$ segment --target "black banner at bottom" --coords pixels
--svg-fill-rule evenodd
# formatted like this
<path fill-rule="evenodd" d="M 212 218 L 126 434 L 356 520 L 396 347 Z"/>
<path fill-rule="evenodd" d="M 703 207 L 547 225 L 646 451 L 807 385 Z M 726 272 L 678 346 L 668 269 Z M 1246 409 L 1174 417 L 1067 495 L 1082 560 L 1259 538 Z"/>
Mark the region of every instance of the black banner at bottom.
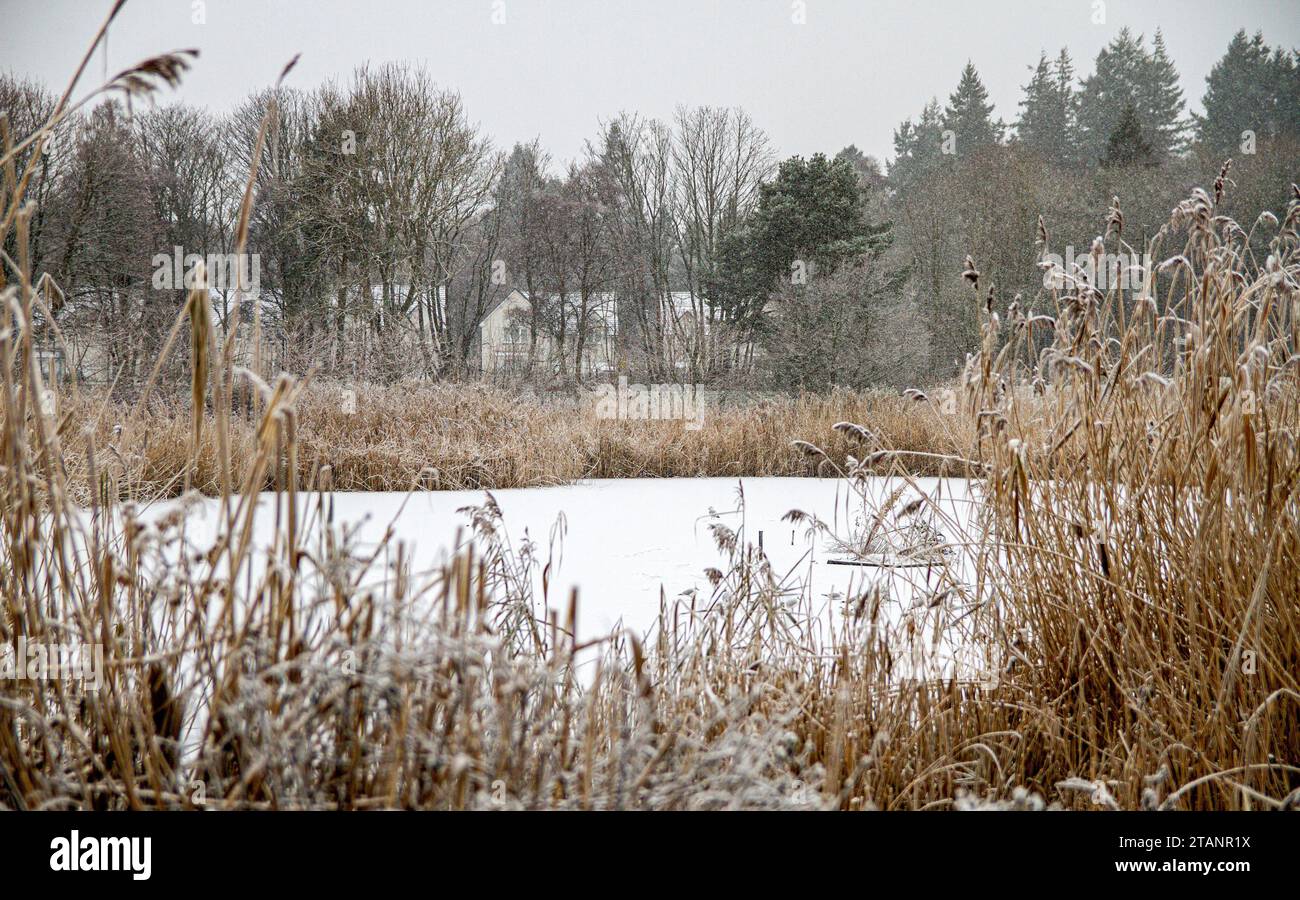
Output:
<path fill-rule="evenodd" d="M 583 887 L 643 880 L 671 886 L 674 869 L 690 875 L 693 890 L 712 880 L 734 889 L 747 882 L 771 888 L 778 882 L 856 873 L 867 880 L 910 873 L 921 887 L 966 886 L 991 878 L 1011 880 L 1051 878 L 1074 884 L 1134 882 L 1182 887 L 1193 879 L 1222 890 L 1294 873 L 1298 819 L 1284 813 L 1202 814 L 1036 812 L 775 814 L 761 813 L 292 813 L 46 813 L 0 813 L 0 850 L 7 896 L 21 883 L 64 888 L 111 886 L 129 891 L 205 889 L 215 877 L 225 886 L 308 888 L 372 887 L 398 879 L 437 887 L 446 878 L 474 877 Z"/>

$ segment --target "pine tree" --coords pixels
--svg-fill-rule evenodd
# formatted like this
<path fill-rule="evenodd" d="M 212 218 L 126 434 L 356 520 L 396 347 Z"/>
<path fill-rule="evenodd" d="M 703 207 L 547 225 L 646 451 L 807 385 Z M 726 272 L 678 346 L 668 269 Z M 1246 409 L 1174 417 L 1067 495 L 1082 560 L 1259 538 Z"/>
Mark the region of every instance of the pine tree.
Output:
<path fill-rule="evenodd" d="M 1077 136 L 1076 109 L 1077 104 L 1073 88 L 1073 67 L 1067 50 L 1062 49 L 1054 64 L 1049 64 L 1046 55 L 1042 53 L 1020 104 L 1022 111 L 1016 126 L 1017 140 L 1049 162 L 1063 166 L 1075 161 Z"/>
<path fill-rule="evenodd" d="M 1294 61 L 1285 52 L 1271 53 L 1260 32 L 1250 39 L 1242 29 L 1234 35 L 1224 55 L 1213 67 L 1207 79 L 1207 89 L 1202 101 L 1204 113 L 1197 117 L 1197 136 L 1209 150 L 1226 155 L 1236 154 L 1246 132 L 1253 132 L 1257 139 L 1292 130 L 1296 117 L 1296 95 Z"/>
<path fill-rule="evenodd" d="M 1144 134 L 1136 107 L 1133 103 L 1127 103 L 1124 108 L 1117 126 L 1108 139 L 1106 150 L 1101 162 L 1102 166 L 1107 168 L 1137 165 L 1155 165 L 1159 158 L 1157 153 Z"/>
<path fill-rule="evenodd" d="M 1040 52 L 1040 59 L 1028 84 L 1023 87 L 1024 97 L 1020 102 L 1021 112 L 1016 124 L 1016 141 L 1046 158 L 1050 155 L 1050 148 L 1053 138 L 1052 129 L 1056 124 L 1053 120 L 1053 100 L 1054 82 L 1050 65 L 1045 52 Z"/>
<path fill-rule="evenodd" d="M 813 273 L 827 274 L 844 262 L 858 257 L 877 247 L 887 226 L 872 226 L 867 223 L 858 174 L 846 159 L 829 160 L 821 153 L 806 160 L 796 156 L 781 163 L 775 178 L 761 186 L 759 202 L 750 221 L 753 238 L 754 266 L 769 283 L 774 277 L 790 275 L 793 261 L 803 261 Z"/>
<path fill-rule="evenodd" d="M 1144 50 L 1141 37 L 1134 37 L 1130 29 L 1124 28 L 1097 56 L 1094 73 L 1084 80 L 1080 97 L 1079 120 L 1082 157 L 1090 163 L 1100 160 L 1106 152 L 1109 139 L 1116 129 L 1127 105 L 1132 104 L 1137 111 L 1141 109 L 1141 87 L 1149 70 L 1148 55 Z"/>
<path fill-rule="evenodd" d="M 942 119 L 942 129 L 952 131 L 955 137 L 957 155 L 963 154 L 1001 141 L 1004 123 L 992 121 L 993 106 L 988 100 L 988 93 L 972 63 L 968 61 L 963 70 L 957 89 L 950 97 Z"/>
<path fill-rule="evenodd" d="M 1184 145 L 1187 123 L 1184 117 L 1185 104 L 1177 70 L 1168 55 L 1161 30 L 1156 30 L 1152 51 L 1145 61 L 1145 75 L 1139 87 L 1139 110 L 1142 120 L 1147 123 L 1152 147 L 1158 156 L 1163 157 L 1181 151 Z"/>
<path fill-rule="evenodd" d="M 1278 132 L 1300 140 L 1300 53 L 1288 52 L 1279 47 L 1274 56 L 1274 65 L 1277 88 L 1275 102 Z"/>
<path fill-rule="evenodd" d="M 1063 46 L 1056 60 L 1054 70 L 1056 81 L 1055 92 L 1059 109 L 1058 115 L 1061 123 L 1061 129 L 1057 144 L 1056 158 L 1062 165 L 1077 162 L 1080 154 L 1079 149 L 1080 134 L 1079 127 L 1079 96 L 1075 86 L 1075 76 L 1073 63 L 1067 48 Z"/>
<path fill-rule="evenodd" d="M 894 139 L 895 157 L 889 167 L 888 177 L 895 189 L 905 189 L 923 179 L 946 159 L 943 153 L 944 138 L 943 134 L 942 111 L 936 99 L 932 99 L 925 107 L 915 123 L 910 120 L 904 122 L 895 130 Z"/>

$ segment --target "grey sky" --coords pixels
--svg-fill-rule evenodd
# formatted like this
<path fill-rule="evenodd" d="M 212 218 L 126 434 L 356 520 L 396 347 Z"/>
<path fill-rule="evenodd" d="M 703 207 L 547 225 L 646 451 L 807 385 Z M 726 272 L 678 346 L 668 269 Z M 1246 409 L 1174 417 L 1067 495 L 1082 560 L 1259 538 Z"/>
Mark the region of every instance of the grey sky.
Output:
<path fill-rule="evenodd" d="M 667 118 L 677 103 L 743 106 L 769 134 L 781 155 L 833 152 L 850 143 L 884 159 L 892 152 L 892 129 L 935 95 L 945 100 L 968 57 L 974 61 L 1002 118 L 1014 120 L 1021 91 L 1041 48 L 1051 56 L 1068 45 L 1080 75 L 1088 73 L 1098 50 L 1124 25 L 1149 36 L 1161 26 L 1190 104 L 1198 109 L 1205 77 L 1236 29 L 1262 30 L 1269 44 L 1300 48 L 1300 0 L 1106 0 L 1104 24 L 1093 24 L 1095 0 L 876 2 L 829 0 L 374 0 L 206 0 L 206 24 L 194 24 L 193 0 L 131 0 L 111 30 L 106 62 L 99 54 L 90 72 L 96 80 L 162 50 L 197 47 L 203 54 L 175 97 L 223 111 L 253 90 L 268 86 L 294 52 L 303 56 L 289 83 L 306 88 L 368 61 L 408 60 L 423 63 L 438 82 L 461 92 L 469 112 L 502 147 L 538 135 L 557 160 L 573 158 L 596 132 L 598 120 L 624 110 Z M 108 8 L 111 0 L 0 0 L 0 67 L 62 87 Z M 794 24 L 801 6 L 807 23 Z"/>

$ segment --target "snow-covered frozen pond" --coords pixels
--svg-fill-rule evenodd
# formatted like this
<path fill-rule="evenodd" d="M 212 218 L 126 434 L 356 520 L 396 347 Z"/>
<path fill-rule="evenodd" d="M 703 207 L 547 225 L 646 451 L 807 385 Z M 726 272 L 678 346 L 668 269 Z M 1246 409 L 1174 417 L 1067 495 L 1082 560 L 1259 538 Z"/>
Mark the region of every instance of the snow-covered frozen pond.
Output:
<path fill-rule="evenodd" d="M 751 561 L 754 575 L 777 582 L 782 632 L 800 652 L 825 659 L 838 656 L 841 639 L 874 649 L 885 645 L 894 682 L 919 678 L 984 680 L 997 671 L 971 612 L 978 608 L 973 547 L 979 543 L 978 486 L 961 479 L 867 478 L 854 489 L 843 479 L 778 478 L 592 480 L 563 486 L 492 491 L 511 551 L 517 556 L 526 541 L 534 545 L 532 616 L 541 616 L 543 569 L 548 570 L 546 605 L 563 621 L 572 589 L 578 591 L 578 679 L 593 677 L 604 639 L 619 629 L 651 638 L 663 607 L 669 612 L 672 640 L 689 644 L 691 622 L 706 621 L 735 579 L 713 584 L 705 570 L 729 571 L 730 561 L 709 526 L 725 526 L 746 546 L 763 548 Z M 436 592 L 421 591 L 469 541 L 482 548 L 466 508 L 483 507 L 487 491 L 298 494 L 298 546 L 323 561 L 323 539 L 345 542 L 349 560 L 368 562 L 351 577 L 381 601 L 393 599 L 394 584 L 406 584 L 401 607 L 416 621 L 437 616 Z M 219 542 L 221 500 L 190 495 L 182 499 L 156 502 L 131 514 L 154 528 L 161 552 L 148 563 L 158 584 L 204 572 L 206 552 Z M 277 494 L 259 496 L 251 534 L 253 558 L 261 557 L 288 528 L 287 503 L 277 508 Z M 211 677 L 190 652 L 178 661 L 180 693 L 196 689 L 193 679 Z M 186 759 L 196 752 L 205 719 L 196 707 L 182 737 Z M 330 596 L 319 570 L 299 581 L 299 589 L 316 599 Z M 863 523 L 877 539 L 884 521 L 887 540 L 856 541 L 857 553 L 842 540 L 863 537 Z M 251 577 L 260 564 L 249 560 L 239 578 Z M 166 605 L 153 608 L 162 629 Z M 806 515 L 794 522 L 785 518 L 794 509 Z M 764 594 L 765 609 L 774 609 L 771 592 Z M 407 578 L 395 578 L 397 558 Z M 842 564 L 850 558 L 873 565 Z M 812 516 L 825 527 L 809 527 Z"/>
<path fill-rule="evenodd" d="M 813 534 L 806 524 L 781 520 L 793 508 L 817 517 L 839 535 L 848 535 L 864 515 L 863 500 L 839 479 L 785 478 L 597 479 L 564 486 L 494 490 L 512 546 L 531 539 L 538 557 L 536 597 L 541 598 L 541 567 L 552 560 L 547 605 L 564 612 L 572 587 L 579 592 L 579 638 L 602 636 L 619 626 L 643 633 L 655 624 L 662 597 L 670 604 L 694 591 L 706 598 L 712 589 L 705 568 L 728 568 L 708 526 L 718 522 L 733 530 L 744 529 L 744 542 L 762 545 L 776 575 L 794 587 L 806 587 L 816 606 L 829 608 L 871 580 L 889 579 L 894 597 L 905 604 L 918 585 L 940 587 L 940 576 L 924 567 L 891 570 L 833 563 L 849 556 L 823 535 Z M 469 517 L 458 510 L 485 502 L 484 490 L 400 493 L 337 493 L 332 496 L 334 523 L 356 525 L 356 547 L 362 551 L 377 546 L 391 525 L 394 536 L 389 552 L 400 542 L 414 574 L 430 571 L 470 536 Z M 923 514 L 957 545 L 971 518 L 971 488 L 965 480 L 925 478 L 913 480 L 875 478 L 866 483 L 866 494 L 877 502 L 901 489 L 903 500 L 926 493 Z M 217 523 L 216 500 L 202 500 L 188 517 L 187 538 L 192 546 L 209 545 Z M 253 540 L 262 547 L 270 542 L 275 519 L 273 494 L 261 498 Z M 959 546 L 949 559 L 948 578 L 960 577 L 969 564 Z M 300 510 L 319 509 L 317 495 L 301 494 Z M 146 512 L 147 519 L 168 508 L 162 504 Z"/>

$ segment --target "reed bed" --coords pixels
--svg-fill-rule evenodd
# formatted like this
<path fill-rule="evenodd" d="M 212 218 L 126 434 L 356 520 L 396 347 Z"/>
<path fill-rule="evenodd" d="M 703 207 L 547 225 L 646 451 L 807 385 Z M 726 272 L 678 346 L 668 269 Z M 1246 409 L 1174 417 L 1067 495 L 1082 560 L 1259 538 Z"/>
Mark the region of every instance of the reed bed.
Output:
<path fill-rule="evenodd" d="M 706 406 L 701 429 L 689 431 L 682 420 L 601 419 L 589 394 L 566 395 L 558 402 L 486 385 L 418 383 L 390 385 L 308 384 L 299 392 L 295 410 L 298 477 L 304 480 L 322 466 L 330 466 L 334 490 L 491 489 L 553 485 L 586 478 L 813 476 L 817 469 L 789 445 L 796 437 L 829 434 L 833 451 L 847 452 L 851 445 L 830 428 L 843 417 L 870 423 L 898 448 L 933 453 L 906 458 L 907 469 L 917 475 L 965 474 L 965 466 L 941 458 L 967 445 L 968 417 L 943 413 L 942 408 L 883 391 L 733 400 L 712 410 Z M 203 430 L 196 455 L 192 452 L 191 401 L 173 388 L 168 394 L 156 391 L 145 406 L 110 399 L 105 391 L 63 389 L 55 401 L 56 431 L 65 437 L 64 465 L 72 490 L 83 500 L 90 488 L 86 440 L 96 448 L 97 493 L 135 501 L 177 495 L 188 486 L 214 496 L 221 488 L 220 448 L 214 427 Z M 225 438 L 235 452 L 230 462 L 236 479 L 247 474 L 260 420 L 246 414 L 231 414 Z M 204 423 L 215 426 L 215 415 L 207 409 Z M 261 486 L 274 488 L 272 471 Z"/>

